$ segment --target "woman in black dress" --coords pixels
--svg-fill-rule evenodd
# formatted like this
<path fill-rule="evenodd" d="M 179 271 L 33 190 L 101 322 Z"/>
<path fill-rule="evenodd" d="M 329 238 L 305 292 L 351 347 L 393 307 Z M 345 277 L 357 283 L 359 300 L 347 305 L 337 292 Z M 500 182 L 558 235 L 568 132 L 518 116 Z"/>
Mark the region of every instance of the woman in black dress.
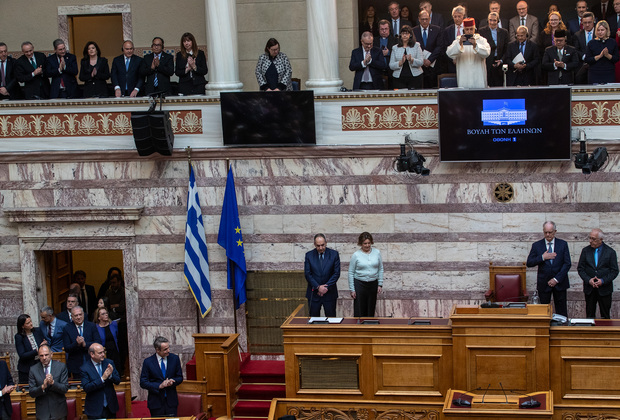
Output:
<path fill-rule="evenodd" d="M 101 52 L 99 47 L 94 41 L 89 41 L 85 46 L 83 52 L 83 58 L 81 61 L 81 66 L 79 75 L 79 79 L 84 82 L 84 98 L 96 97 L 103 98 L 108 97 L 108 92 L 107 81 L 110 77 L 108 61 L 105 57 L 101 57 Z"/>
<path fill-rule="evenodd" d="M 110 321 L 108 310 L 104 307 L 98 307 L 95 313 L 94 321 L 97 327 L 101 341 L 106 350 L 106 357 L 112 360 L 117 370 L 122 377 L 123 374 L 124 366 L 121 357 L 118 344 L 118 326 L 117 321 Z"/>
<path fill-rule="evenodd" d="M 584 61 L 589 64 L 588 71 L 588 84 L 615 83 L 615 64 L 620 60 L 618 46 L 615 39 L 610 38 L 610 31 L 609 24 L 603 20 L 596 23 L 595 34 L 595 38 L 590 41 L 587 45 L 586 56 Z"/>
<path fill-rule="evenodd" d="M 18 374 L 19 384 L 28 384 L 29 380 L 29 372 L 31 367 L 37 363 L 38 359 L 38 348 L 43 344 L 48 344 L 43 334 L 38 327 L 34 327 L 30 316 L 26 314 L 21 314 L 17 320 L 17 333 L 15 336 L 15 344 L 18 355 Z"/>
<path fill-rule="evenodd" d="M 204 76 L 208 73 L 207 61 L 204 52 L 199 50 L 194 36 L 188 32 L 182 35 L 181 42 L 181 51 L 176 54 L 176 62 L 175 73 L 179 78 L 179 94 L 186 95 L 205 95 L 205 90 L 206 80 Z"/>

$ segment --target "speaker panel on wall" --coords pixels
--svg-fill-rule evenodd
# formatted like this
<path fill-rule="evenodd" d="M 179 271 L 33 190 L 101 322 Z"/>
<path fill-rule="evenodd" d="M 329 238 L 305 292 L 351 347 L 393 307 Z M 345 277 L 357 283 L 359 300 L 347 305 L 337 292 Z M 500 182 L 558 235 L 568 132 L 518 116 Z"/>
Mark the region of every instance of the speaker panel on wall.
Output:
<path fill-rule="evenodd" d="M 136 148 L 140 156 L 147 156 L 156 153 L 166 156 L 171 156 L 174 142 L 174 134 L 172 129 L 168 111 L 156 111 L 152 112 L 132 112 L 131 117 L 131 121 Z"/>

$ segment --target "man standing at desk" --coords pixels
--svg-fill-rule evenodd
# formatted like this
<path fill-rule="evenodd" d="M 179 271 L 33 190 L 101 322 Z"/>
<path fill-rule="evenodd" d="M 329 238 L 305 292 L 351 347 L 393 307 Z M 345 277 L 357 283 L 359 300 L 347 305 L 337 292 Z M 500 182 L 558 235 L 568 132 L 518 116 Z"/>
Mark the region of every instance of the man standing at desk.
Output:
<path fill-rule="evenodd" d="M 180 360 L 178 356 L 170 352 L 170 344 L 166 338 L 160 336 L 155 338 L 153 343 L 156 353 L 144 360 L 140 378 L 140 386 L 148 391 L 147 405 L 152 417 L 177 417 L 178 400 L 176 387 L 183 382 L 183 377 Z"/>
<path fill-rule="evenodd" d="M 544 238 L 534 243 L 532 247 L 526 263 L 528 267 L 538 266 L 537 283 L 537 289 L 541 304 L 549 304 L 553 295 L 555 307 L 555 313 L 568 317 L 567 308 L 567 296 L 566 291 L 570 286 L 568 276 L 568 272 L 571 267 L 571 261 L 568 246 L 566 241 L 555 238 L 556 231 L 556 224 L 552 221 L 546 221 L 543 225 L 543 230 Z"/>
<path fill-rule="evenodd" d="M 83 389 L 86 394 L 84 408 L 84 413 L 91 419 L 105 419 L 116 418 L 116 414 L 119 408 L 119 406 L 114 385 L 120 384 L 120 376 L 112 361 L 105 357 L 105 349 L 100 343 L 93 343 L 89 349 L 90 360 L 86 361 L 81 367 L 81 384 Z"/>
<path fill-rule="evenodd" d="M 68 374 L 67 367 L 62 362 L 52 361 L 52 353 L 49 346 L 43 345 L 39 347 L 38 353 L 40 362 L 32 366 L 29 373 L 29 395 L 35 399 L 36 420 L 50 420 L 65 419 L 67 416 L 67 404 L 65 395 L 68 389 Z"/>
<path fill-rule="evenodd" d="M 590 232 L 589 239 L 590 245 L 582 249 L 578 265 L 578 272 L 584 284 L 584 289 L 586 304 L 586 318 L 596 318 L 596 306 L 598 302 L 601 318 L 606 319 L 610 319 L 610 313 L 612 301 L 613 285 L 613 281 L 619 273 L 617 257 L 616 251 L 603 242 L 604 234 L 601 229 L 595 228 Z"/>
<path fill-rule="evenodd" d="M 309 312 L 310 316 L 320 316 L 321 305 L 323 306 L 326 317 L 336 317 L 336 304 L 338 296 L 337 283 L 340 276 L 340 260 L 338 252 L 326 247 L 327 242 L 323 233 L 317 233 L 314 238 L 314 243 L 315 249 L 306 253 L 305 257 L 304 268 L 305 278 L 308 283 L 306 295 L 309 303 Z"/>

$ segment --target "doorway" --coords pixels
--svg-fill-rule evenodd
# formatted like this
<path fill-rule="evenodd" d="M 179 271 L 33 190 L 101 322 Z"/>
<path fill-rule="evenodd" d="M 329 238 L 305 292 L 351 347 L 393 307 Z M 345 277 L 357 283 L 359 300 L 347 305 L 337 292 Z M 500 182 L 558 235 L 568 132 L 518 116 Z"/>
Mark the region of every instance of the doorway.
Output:
<path fill-rule="evenodd" d="M 87 42 L 92 41 L 97 43 L 101 51 L 101 56 L 107 58 L 110 66 L 112 62 L 113 58 L 121 54 L 123 40 L 123 21 L 121 12 L 112 14 L 76 15 L 68 17 L 69 31 L 69 48 L 77 57 L 78 65 L 83 57 L 83 49 Z"/>

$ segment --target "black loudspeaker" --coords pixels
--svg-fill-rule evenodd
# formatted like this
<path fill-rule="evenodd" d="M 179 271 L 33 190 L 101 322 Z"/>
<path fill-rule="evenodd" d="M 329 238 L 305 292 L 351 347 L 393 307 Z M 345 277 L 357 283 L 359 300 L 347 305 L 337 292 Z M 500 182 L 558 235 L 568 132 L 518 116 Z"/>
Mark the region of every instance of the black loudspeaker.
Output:
<path fill-rule="evenodd" d="M 131 112 L 131 121 L 136 148 L 140 156 L 147 156 L 156 152 L 162 155 L 171 156 L 174 142 L 174 134 L 172 129 L 168 111 L 156 111 L 152 112 Z"/>

